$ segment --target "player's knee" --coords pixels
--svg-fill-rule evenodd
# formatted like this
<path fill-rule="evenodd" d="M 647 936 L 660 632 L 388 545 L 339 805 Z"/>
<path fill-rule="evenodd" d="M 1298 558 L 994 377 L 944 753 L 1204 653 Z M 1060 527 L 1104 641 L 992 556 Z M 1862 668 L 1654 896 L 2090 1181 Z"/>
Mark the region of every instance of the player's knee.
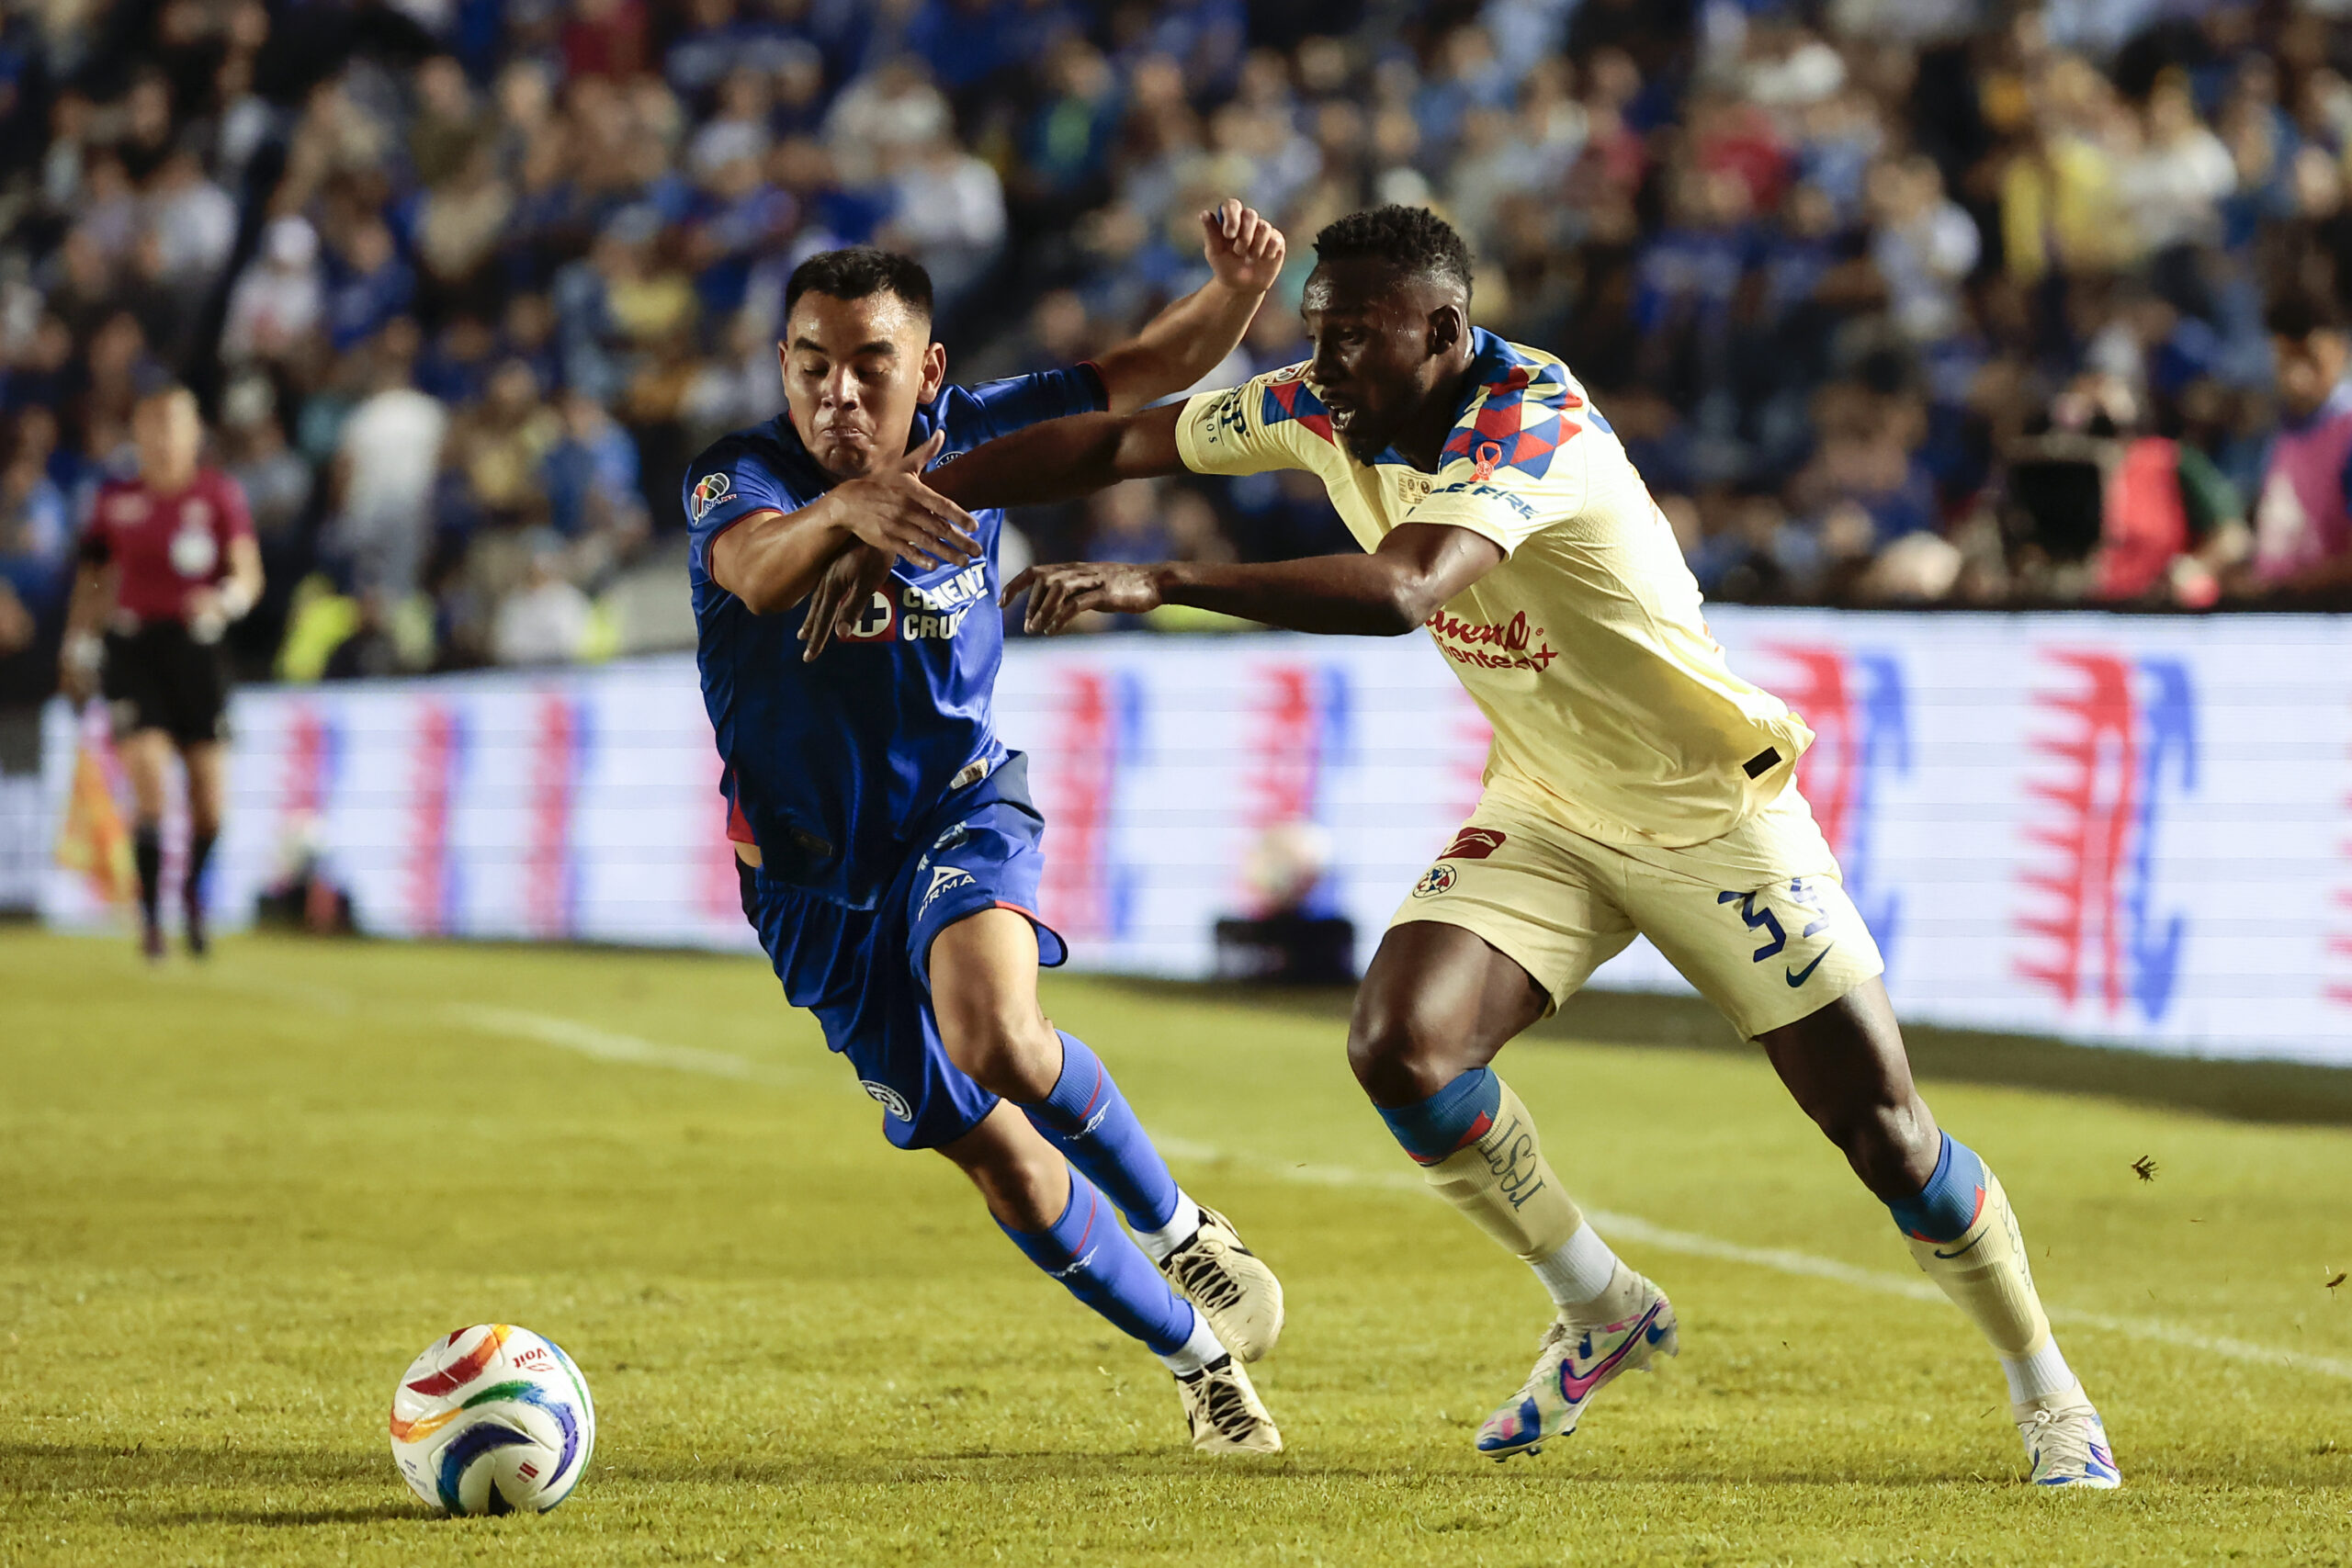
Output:
<path fill-rule="evenodd" d="M 975 1009 L 939 1019 L 943 1045 L 956 1066 L 989 1091 L 1018 1103 L 1031 1103 L 1049 1096 L 1058 1077 L 1061 1054 L 1059 1037 L 1042 1016 L 1016 1006 Z"/>
<path fill-rule="evenodd" d="M 1362 998 L 1351 1023 L 1348 1043 L 1349 1062 L 1358 1082 L 1376 1104 L 1393 1106 L 1414 1104 L 1439 1092 L 1465 1068 L 1442 1024 L 1408 1002 L 1375 997 Z"/>
<path fill-rule="evenodd" d="M 1883 1100 L 1850 1106 L 1818 1120 L 1823 1131 L 1845 1156 L 1862 1183 L 1883 1200 L 1897 1201 L 1917 1195 L 1933 1171 L 1939 1140 L 1916 1095 L 1905 1100 Z"/>

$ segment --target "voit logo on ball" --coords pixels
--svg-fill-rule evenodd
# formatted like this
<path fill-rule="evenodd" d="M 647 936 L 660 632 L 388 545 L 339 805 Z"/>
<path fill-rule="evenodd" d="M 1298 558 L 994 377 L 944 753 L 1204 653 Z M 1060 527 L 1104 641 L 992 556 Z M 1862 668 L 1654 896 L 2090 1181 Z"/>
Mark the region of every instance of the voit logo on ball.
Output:
<path fill-rule="evenodd" d="M 2187 912 L 2166 905 L 2160 852 L 2166 818 L 2176 804 L 2198 791 L 2198 709 L 2188 667 L 2177 658 L 2132 658 L 2107 651 L 2066 649 L 2045 655 L 2045 685 L 2035 693 L 2030 750 L 2034 771 L 2028 784 L 2027 849 L 2020 870 L 2021 909 L 2014 923 L 2017 975 L 2071 1010 L 2087 1002 L 2114 1019 L 2129 1005 L 2148 1023 L 2164 1020 L 2175 998 L 2188 935 Z"/>

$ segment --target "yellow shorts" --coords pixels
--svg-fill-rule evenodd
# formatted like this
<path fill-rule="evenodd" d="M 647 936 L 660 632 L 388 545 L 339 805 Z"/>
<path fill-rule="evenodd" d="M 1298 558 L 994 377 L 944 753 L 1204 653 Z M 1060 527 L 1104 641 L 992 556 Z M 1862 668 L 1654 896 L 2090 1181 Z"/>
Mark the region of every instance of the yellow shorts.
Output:
<path fill-rule="evenodd" d="M 1390 923 L 1433 921 L 1467 929 L 1521 964 L 1558 1006 L 1639 933 L 1644 936 L 1749 1039 L 1805 1017 L 1884 970 L 1881 953 L 1843 886 L 1836 858 L 1793 784 L 1749 821 L 1716 840 L 1679 849 L 1616 846 L 1589 838 L 1490 793 L 1408 896 Z"/>

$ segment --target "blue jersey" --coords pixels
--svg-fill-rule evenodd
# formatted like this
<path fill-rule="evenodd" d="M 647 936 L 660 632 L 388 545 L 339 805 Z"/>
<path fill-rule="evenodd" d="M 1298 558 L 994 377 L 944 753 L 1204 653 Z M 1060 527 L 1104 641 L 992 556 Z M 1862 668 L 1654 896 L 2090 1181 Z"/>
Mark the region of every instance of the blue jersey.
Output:
<path fill-rule="evenodd" d="M 690 466 L 684 482 L 701 687 L 726 771 L 722 790 L 760 851 L 768 877 L 854 908 L 873 908 L 916 844 L 915 833 L 948 793 L 990 772 L 1005 752 L 994 730 L 990 699 L 1003 649 L 996 557 L 1003 514 L 995 509 L 974 513 L 987 558 L 977 565 L 917 571 L 902 563 L 856 619 L 854 632 L 806 664 L 797 637 L 807 605 L 757 616 L 709 578 L 709 545 L 729 525 L 761 511 L 795 512 L 819 500 L 831 482 L 808 454 L 786 415 L 717 441 Z M 946 390 L 915 415 L 913 446 L 944 428 L 947 457 L 1039 421 L 1104 408 L 1104 385 L 1091 365 Z"/>

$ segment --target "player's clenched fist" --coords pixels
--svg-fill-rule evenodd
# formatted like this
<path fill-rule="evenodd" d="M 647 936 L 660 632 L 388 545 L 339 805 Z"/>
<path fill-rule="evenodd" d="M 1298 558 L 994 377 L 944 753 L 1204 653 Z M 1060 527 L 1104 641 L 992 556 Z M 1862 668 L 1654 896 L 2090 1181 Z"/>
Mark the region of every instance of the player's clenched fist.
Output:
<path fill-rule="evenodd" d="M 1091 610 L 1114 614 L 1146 614 L 1162 604 L 1159 568 L 1118 563 L 1078 562 L 1033 567 L 1022 572 L 1006 589 L 1001 602 L 1008 605 L 1026 591 L 1031 596 L 1023 625 L 1032 635 L 1060 632 L 1078 615 Z"/>
<path fill-rule="evenodd" d="M 974 518 L 962 507 L 930 489 L 919 477 L 944 447 L 944 432 L 935 432 L 929 441 L 873 474 L 842 482 L 831 492 L 843 525 L 864 543 L 906 562 L 919 570 L 950 565 L 967 565 L 984 556 Z"/>
<path fill-rule="evenodd" d="M 1205 232 L 1204 255 L 1217 282 L 1237 292 L 1254 296 L 1265 294 L 1279 276 L 1286 256 L 1286 242 L 1278 228 L 1237 198 L 1228 198 L 1218 208 L 1200 214 Z"/>

